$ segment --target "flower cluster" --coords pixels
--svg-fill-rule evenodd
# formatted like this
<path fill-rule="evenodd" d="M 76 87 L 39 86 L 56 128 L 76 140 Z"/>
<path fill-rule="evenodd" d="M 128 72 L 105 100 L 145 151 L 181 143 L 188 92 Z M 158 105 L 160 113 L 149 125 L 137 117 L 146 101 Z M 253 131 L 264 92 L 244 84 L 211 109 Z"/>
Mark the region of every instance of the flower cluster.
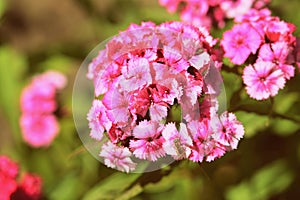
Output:
<path fill-rule="evenodd" d="M 58 72 L 54 71 L 49 71 L 42 74 L 38 75 L 34 77 L 30 84 L 25 87 L 22 92 L 20 101 L 22 114 L 20 121 L 20 127 L 21 125 L 23 139 L 31 146 L 36 147 L 48 146 L 53 140 L 59 132 L 59 126 L 56 118 L 54 112 L 57 110 L 56 95 L 57 90 L 64 88 L 66 84 L 66 79 L 64 75 Z"/>
<path fill-rule="evenodd" d="M 190 22 L 196 26 L 204 26 L 209 28 L 213 25 L 220 28 L 224 27 L 225 23 L 225 19 L 231 19 L 244 14 L 248 12 L 252 8 L 260 9 L 270 2 L 270 0 L 197 0 L 199 1 L 191 0 L 158 0 L 161 5 L 166 7 L 169 12 L 173 13 L 178 9 L 180 13 L 181 20 L 185 22 Z"/>
<path fill-rule="evenodd" d="M 6 156 L 0 156 L 0 181 L 1 185 L 0 190 L 0 200 L 21 199 L 36 200 L 40 199 L 41 195 L 41 189 L 42 183 L 41 179 L 38 175 L 32 174 L 26 172 L 25 174 L 21 176 L 21 180 L 19 181 L 18 182 L 17 178 L 19 171 L 18 165 L 13 161 L 11 160 Z"/>
<path fill-rule="evenodd" d="M 251 10 L 245 15 L 235 18 L 236 23 L 231 30 L 225 32 L 221 44 L 225 52 L 225 55 L 230 59 L 232 63 L 240 65 L 246 63 L 250 64 L 244 68 L 243 79 L 248 94 L 253 98 L 257 100 L 263 100 L 275 96 L 278 92 L 278 90 L 283 88 L 287 79 L 288 80 L 294 76 L 294 67 L 292 64 L 296 61 L 289 59 L 290 55 L 293 51 L 296 39 L 292 34 L 295 29 L 294 25 L 283 21 L 276 17 L 270 16 L 271 12 L 267 9 L 259 10 Z"/>
<path fill-rule="evenodd" d="M 195 162 L 211 161 L 222 156 L 227 151 L 237 148 L 238 141 L 243 137 L 244 131 L 242 124 L 237 120 L 234 114 L 226 112 L 218 116 L 218 102 L 217 97 L 220 92 L 220 84 L 221 78 L 219 72 L 214 66 L 214 62 L 210 56 L 211 49 L 216 42 L 204 28 L 199 28 L 179 22 L 167 22 L 157 26 L 149 21 L 140 26 L 133 24 L 127 30 L 112 38 L 93 60 L 90 64 L 87 76 L 94 81 L 95 94 L 96 98 L 87 116 L 91 130 L 90 135 L 93 139 L 100 141 L 106 139 L 102 136 L 106 135 L 108 140 L 103 145 L 99 155 L 104 158 L 104 163 L 109 167 L 128 172 L 134 170 L 138 164 L 134 161 L 143 160 L 156 161 L 160 158 L 168 156 L 178 160 L 186 158 Z M 176 115 L 176 111 L 181 111 L 181 118 Z"/>

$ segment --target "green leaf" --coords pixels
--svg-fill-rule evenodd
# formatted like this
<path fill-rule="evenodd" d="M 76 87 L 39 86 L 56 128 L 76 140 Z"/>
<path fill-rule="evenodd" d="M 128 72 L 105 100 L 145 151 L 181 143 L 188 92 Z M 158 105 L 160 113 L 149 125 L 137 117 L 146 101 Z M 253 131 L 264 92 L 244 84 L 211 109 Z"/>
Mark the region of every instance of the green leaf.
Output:
<path fill-rule="evenodd" d="M 250 113 L 241 111 L 235 112 L 235 113 L 239 121 L 241 121 L 244 126 L 245 130 L 245 137 L 247 137 L 249 138 L 253 136 L 260 131 L 268 127 L 269 120 L 267 116 L 264 116 L 258 115 L 254 113 Z"/>
<path fill-rule="evenodd" d="M 300 129 L 300 125 L 292 121 L 284 119 L 275 119 L 277 120 L 273 120 L 271 124 L 272 128 L 273 131 L 277 134 L 283 136 L 287 136 L 294 133 L 298 130 Z"/>
<path fill-rule="evenodd" d="M 15 139 L 19 138 L 19 123 L 18 125 L 19 117 L 19 104 L 20 92 L 23 85 L 21 84 L 22 82 L 24 72 L 27 66 L 27 62 L 24 56 L 20 54 L 11 48 L 6 46 L 0 48 L 0 86 L 1 84 L 0 91 L 0 105 L 2 106 L 5 113 L 13 129 Z"/>
<path fill-rule="evenodd" d="M 140 173 L 132 174 L 127 174 L 119 172 L 116 172 L 95 186 L 90 190 L 86 193 L 83 199 L 86 200 L 95 200 L 110 199 L 114 199 L 119 196 L 124 191 L 139 177 L 142 175 Z"/>
<path fill-rule="evenodd" d="M 292 93 L 284 93 L 280 95 L 276 96 L 276 99 L 274 105 L 274 110 L 278 112 L 279 113 L 285 113 L 287 112 L 293 107 L 294 103 L 298 101 L 299 99 L 299 94 L 298 92 L 294 92 Z"/>
<path fill-rule="evenodd" d="M 139 194 L 143 191 L 143 188 L 138 184 L 134 185 L 133 187 L 126 191 L 118 197 L 117 196 L 116 200 L 126 200 L 131 199 Z"/>
<path fill-rule="evenodd" d="M 59 54 L 48 58 L 48 59 L 40 64 L 40 67 L 44 69 L 45 71 L 48 70 L 55 70 L 59 71 L 63 73 L 68 73 L 72 67 L 74 61 L 73 59 L 69 57 L 64 55 Z"/>
<path fill-rule="evenodd" d="M 236 186 L 230 188 L 226 193 L 226 199 L 231 200 L 237 200 L 241 199 L 246 200 L 254 200 L 267 199 L 273 195 L 277 194 L 285 190 L 292 183 L 294 176 L 293 172 L 289 169 L 286 163 L 282 160 L 279 160 L 259 170 L 249 181 L 245 181 Z"/>
<path fill-rule="evenodd" d="M 3 14 L 4 14 L 6 7 L 6 0 L 0 0 L 0 19 L 1 19 Z"/>
<path fill-rule="evenodd" d="M 78 179 L 77 175 L 75 173 L 71 172 L 61 179 L 61 181 L 59 181 L 59 183 L 51 193 L 50 192 L 49 198 L 54 200 L 59 199 L 70 200 L 77 199 L 81 191 L 80 182 Z"/>

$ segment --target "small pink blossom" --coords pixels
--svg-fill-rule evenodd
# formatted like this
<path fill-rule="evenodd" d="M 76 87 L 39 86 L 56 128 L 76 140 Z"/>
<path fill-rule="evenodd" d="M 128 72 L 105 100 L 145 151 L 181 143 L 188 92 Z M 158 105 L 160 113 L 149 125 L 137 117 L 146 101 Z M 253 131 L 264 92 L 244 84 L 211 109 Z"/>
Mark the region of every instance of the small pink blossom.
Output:
<path fill-rule="evenodd" d="M 260 48 L 258 60 L 268 61 L 272 62 L 283 72 L 286 79 L 288 80 L 292 77 L 294 76 L 294 67 L 291 65 L 287 64 L 287 60 L 289 53 L 289 48 L 287 43 L 283 42 L 278 42 L 270 44 L 265 44 Z"/>
<path fill-rule="evenodd" d="M 246 24 L 237 24 L 230 30 L 225 32 L 223 36 L 223 40 L 221 41 L 221 45 L 222 45 L 225 52 L 225 56 L 230 58 L 233 64 L 243 64 L 247 59 L 251 53 L 255 54 L 259 47 L 262 42 L 262 39 L 258 32 L 253 29 L 250 25 Z"/>
<path fill-rule="evenodd" d="M 127 147 L 123 147 L 117 146 L 111 143 L 112 142 L 107 142 L 102 146 L 102 150 L 100 154 L 100 156 L 104 158 L 104 160 L 105 164 L 109 167 L 114 168 L 127 173 L 134 170 L 136 167 L 136 163 L 133 162 L 130 157 L 132 154 Z"/>
<path fill-rule="evenodd" d="M 243 136 L 244 134 L 244 128 L 242 124 L 237 120 L 236 116 L 232 113 L 225 112 L 221 114 L 220 119 L 221 120 L 216 119 L 216 118 L 212 120 L 213 124 L 212 125 L 215 130 L 216 134 L 214 136 L 215 139 L 222 144 L 226 146 L 230 147 L 230 149 L 236 149 L 239 141 Z"/>
<path fill-rule="evenodd" d="M 52 142 L 59 132 L 59 126 L 56 118 L 54 115 L 50 114 L 41 115 L 23 114 L 20 119 L 20 123 L 22 130 L 22 134 L 24 141 L 25 141 L 30 145 L 34 147 L 38 147 L 49 146 Z"/>
<path fill-rule="evenodd" d="M 272 63 L 263 61 L 259 61 L 253 65 L 246 66 L 243 73 L 243 81 L 246 86 L 247 93 L 253 98 L 257 100 L 262 100 L 275 96 L 278 92 L 278 90 L 283 88 L 285 84 L 284 74 L 283 74 L 281 70 L 275 68 L 277 67 Z"/>
<path fill-rule="evenodd" d="M 106 113 L 107 109 L 106 108 L 100 100 L 94 100 L 93 105 L 90 110 L 88 114 L 87 118 L 89 121 L 89 126 L 91 130 L 90 135 L 93 138 L 97 140 L 101 140 L 103 136 L 103 133 L 106 129 L 106 131 L 110 129 L 112 125 L 112 123 L 108 118 Z"/>
<path fill-rule="evenodd" d="M 115 123 L 122 122 L 127 122 L 129 117 L 129 112 L 128 108 L 129 104 L 129 98 L 127 94 L 126 93 L 122 93 L 117 89 L 113 89 L 115 90 L 111 90 L 106 93 L 102 101 L 104 105 L 108 108 L 107 113 L 108 118 L 113 122 Z"/>
<path fill-rule="evenodd" d="M 20 101 L 21 107 L 22 112 L 31 113 L 42 113 L 40 112 L 46 113 L 50 113 L 55 111 L 57 107 L 57 105 L 55 99 L 55 88 L 50 85 L 42 83 L 39 84 L 35 83 L 36 84 L 31 84 L 25 87 L 22 92 Z"/>
<path fill-rule="evenodd" d="M 188 133 L 187 129 L 185 124 L 181 123 L 180 124 L 180 131 L 178 131 L 174 123 L 168 123 L 165 127 L 162 133 L 162 137 L 163 136 L 165 141 L 163 144 L 163 148 L 166 153 L 166 154 L 171 155 L 174 159 L 179 160 L 188 157 L 191 151 L 189 146 L 192 146 L 192 140 Z"/>
<path fill-rule="evenodd" d="M 162 138 L 161 134 L 163 127 L 159 126 L 158 123 L 153 122 L 149 121 L 142 121 L 134 128 L 133 132 L 133 136 L 138 139 L 134 140 L 130 140 L 130 149 L 132 149 L 134 154 L 137 158 L 151 160 L 151 161 L 155 161 L 159 158 L 165 156 L 165 152 L 163 149 L 162 145 L 163 141 L 163 136 Z"/>
<path fill-rule="evenodd" d="M 139 58 L 131 60 L 128 62 L 128 66 L 123 68 L 122 72 L 124 79 L 121 79 L 120 84 L 122 88 L 126 91 L 133 91 L 142 87 L 146 86 L 152 82 L 152 78 L 150 72 L 149 63 L 147 59 L 143 58 Z"/>

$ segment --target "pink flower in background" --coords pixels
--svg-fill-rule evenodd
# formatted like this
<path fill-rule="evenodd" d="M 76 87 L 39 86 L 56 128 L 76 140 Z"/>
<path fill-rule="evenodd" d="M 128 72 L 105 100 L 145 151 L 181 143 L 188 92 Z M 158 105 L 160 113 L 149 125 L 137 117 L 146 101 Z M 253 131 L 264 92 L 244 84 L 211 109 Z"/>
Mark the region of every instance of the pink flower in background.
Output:
<path fill-rule="evenodd" d="M 51 114 L 40 114 L 42 115 L 36 114 L 25 114 L 27 113 L 21 115 L 20 123 L 22 130 L 22 134 L 24 141 L 33 147 L 45 147 L 50 145 L 59 132 L 59 125 L 55 116 Z"/>
<path fill-rule="evenodd" d="M 243 73 L 243 81 L 246 86 L 247 94 L 248 92 L 249 96 L 257 100 L 262 100 L 275 96 L 278 92 L 278 90 L 283 88 L 285 84 L 285 82 L 284 75 L 282 71 L 278 69 L 276 69 L 276 67 L 273 63 L 269 62 L 261 61 L 259 61 L 253 65 L 246 66 Z"/>
<path fill-rule="evenodd" d="M 296 42 L 296 38 L 292 35 L 295 30 L 295 25 L 281 20 L 277 17 L 271 16 L 271 11 L 267 9 L 257 10 L 252 8 L 249 12 L 241 16 L 236 16 L 235 21 L 236 23 L 231 30 L 225 32 L 222 39 L 221 44 L 225 52 L 225 56 L 229 58 L 232 63 L 240 65 L 245 64 L 249 66 L 244 69 L 244 75 L 243 77 L 247 92 L 251 97 L 260 100 L 275 96 L 278 92 L 278 90 L 283 88 L 286 81 L 293 77 L 295 72 L 294 66 L 297 62 L 293 54 L 295 54 Z M 258 56 L 250 57 L 251 53 L 255 56 L 258 51 Z M 251 45 L 250 48 L 247 49 L 246 45 Z M 242 35 L 244 35 L 244 39 L 240 39 Z M 273 63 L 272 67 L 270 67 L 271 63 Z M 264 64 L 260 61 L 266 62 Z M 253 68 L 252 65 L 257 66 Z M 240 27 L 246 27 L 243 29 Z M 266 67 L 261 66 L 266 65 Z"/>
<path fill-rule="evenodd" d="M 110 142 L 106 142 L 102 147 L 102 150 L 100 154 L 100 156 L 104 158 L 104 162 L 108 167 L 115 168 L 119 170 L 127 173 L 135 169 L 136 165 L 137 164 L 133 162 L 130 157 L 132 154 L 127 147 L 120 147 L 115 145 Z"/>
<path fill-rule="evenodd" d="M 251 53 L 255 54 L 262 42 L 262 38 L 261 37 L 256 30 L 253 29 L 250 25 L 246 24 L 238 24 L 240 25 L 236 25 L 230 30 L 225 32 L 223 36 L 223 41 L 222 39 L 221 44 L 225 52 L 225 56 L 230 58 L 232 62 L 232 63 L 236 64 L 240 64 L 239 65 L 244 63 Z"/>
<path fill-rule="evenodd" d="M 20 101 L 22 114 L 21 116 L 20 123 L 23 138 L 25 142 L 34 147 L 49 146 L 59 132 L 59 126 L 56 117 L 52 114 L 58 109 L 56 99 L 56 95 L 57 91 L 65 87 L 67 82 L 66 77 L 62 74 L 58 72 L 54 71 L 48 71 L 34 77 L 33 77 L 32 81 L 24 88 L 22 92 Z"/>
<path fill-rule="evenodd" d="M 17 188 L 17 183 L 16 178 L 18 174 L 18 165 L 7 157 L 5 156 L 0 156 L 0 181 L 1 185 L 0 190 L 0 199 L 3 200 L 9 200 L 11 195 Z"/>
<path fill-rule="evenodd" d="M 146 121 L 142 121 L 134 128 L 133 132 L 133 136 L 138 139 L 134 140 L 130 140 L 130 149 L 132 149 L 134 154 L 137 158 L 151 160 L 151 161 L 155 161 L 159 158 L 165 155 L 165 151 L 163 149 L 162 145 L 163 141 L 163 137 L 161 135 L 163 127 L 160 127 L 158 123 Z"/>
<path fill-rule="evenodd" d="M 41 190 L 42 184 L 41 178 L 37 175 L 32 174 L 25 172 L 25 173 L 20 181 L 18 181 L 19 167 L 16 163 L 6 156 L 0 155 L 0 181 L 1 185 L 0 190 L 0 199 L 3 200 L 24 200 L 22 199 L 36 200 L 40 199 L 42 192 Z"/>
<path fill-rule="evenodd" d="M 25 87 L 22 92 L 21 97 L 21 108 L 22 112 L 31 113 L 39 113 L 44 112 L 49 113 L 54 112 L 57 107 L 57 105 L 55 99 L 55 88 L 46 84 L 45 86 L 42 81 L 39 85 L 37 81 L 34 82 L 36 83 L 33 83 Z"/>
<path fill-rule="evenodd" d="M 179 11 L 180 19 L 185 22 L 190 23 L 196 26 L 203 26 L 207 28 L 215 27 L 222 28 L 225 26 L 225 20 L 230 19 L 241 16 L 246 13 L 252 8 L 260 9 L 266 6 L 271 0 L 196 0 L 198 1 L 192 0 L 159 0 L 159 3 L 167 9 L 170 13 L 174 13 L 175 11 Z"/>
<path fill-rule="evenodd" d="M 37 200 L 41 199 L 42 189 L 42 181 L 41 177 L 35 174 L 25 173 L 22 178 L 17 190 L 13 196 L 13 199 L 24 199 Z"/>

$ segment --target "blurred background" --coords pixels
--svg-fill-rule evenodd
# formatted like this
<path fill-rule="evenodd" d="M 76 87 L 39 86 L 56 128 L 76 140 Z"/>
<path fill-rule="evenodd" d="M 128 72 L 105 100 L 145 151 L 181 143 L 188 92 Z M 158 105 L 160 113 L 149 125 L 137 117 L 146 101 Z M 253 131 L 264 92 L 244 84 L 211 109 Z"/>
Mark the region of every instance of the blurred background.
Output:
<path fill-rule="evenodd" d="M 92 156 L 83 146 L 77 134 L 72 117 L 72 93 L 74 78 L 82 62 L 91 50 L 99 43 L 125 29 L 131 24 L 149 20 L 158 23 L 173 20 L 179 20 L 178 14 L 170 14 L 158 4 L 158 0 L 4 0 L 0 0 L 0 139 L 0 154 L 9 156 L 20 164 L 21 169 L 39 174 L 43 180 L 43 199 L 137 199 L 203 199 L 256 200 L 265 199 L 274 200 L 297 199 L 300 195 L 300 86 L 299 72 L 276 97 L 273 104 L 268 101 L 259 102 L 248 99 L 244 93 L 241 94 L 248 105 L 235 110 L 239 120 L 244 124 L 246 130 L 245 137 L 241 141 L 238 149 L 211 163 L 198 164 L 186 161 L 176 163 L 161 170 L 143 174 L 126 174 L 107 168 Z M 68 76 L 68 86 L 58 96 L 61 109 L 60 120 L 61 131 L 50 147 L 34 149 L 23 142 L 19 126 L 20 108 L 19 103 L 20 91 L 29 81 L 32 76 L 49 69 L 57 70 Z M 300 0 L 273 0 L 270 6 L 271 10 L 282 19 L 295 24 L 298 28 L 294 35 L 300 37 Z M 236 93 L 241 86 L 241 78 L 233 74 L 223 72 L 229 110 L 234 110 L 232 107 L 237 100 Z M 266 114 L 268 110 L 274 110 L 282 115 L 272 118 Z M 212 30 L 213 36 L 222 36 L 221 30 Z"/>

